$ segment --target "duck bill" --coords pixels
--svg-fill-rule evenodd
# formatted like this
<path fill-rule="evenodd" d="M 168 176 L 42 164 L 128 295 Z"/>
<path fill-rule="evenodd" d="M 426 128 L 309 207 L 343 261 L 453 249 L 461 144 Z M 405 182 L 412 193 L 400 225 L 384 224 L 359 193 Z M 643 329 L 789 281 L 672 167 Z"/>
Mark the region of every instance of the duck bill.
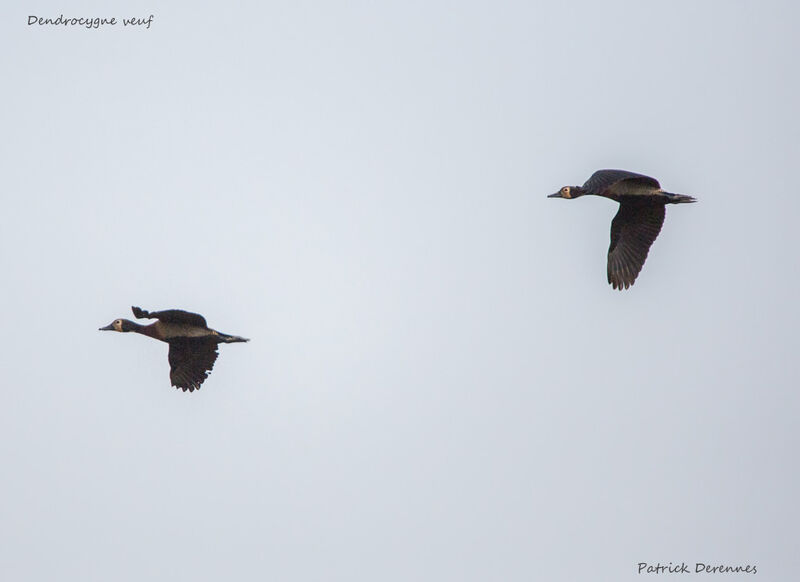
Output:
<path fill-rule="evenodd" d="M 102 327 L 98 329 L 99 331 L 110 330 L 114 331 L 113 324 L 109 324 L 108 326 Z"/>
<path fill-rule="evenodd" d="M 560 191 L 555 193 L 554 193 L 547 196 L 549 198 L 563 198 L 563 196 L 561 192 Z"/>

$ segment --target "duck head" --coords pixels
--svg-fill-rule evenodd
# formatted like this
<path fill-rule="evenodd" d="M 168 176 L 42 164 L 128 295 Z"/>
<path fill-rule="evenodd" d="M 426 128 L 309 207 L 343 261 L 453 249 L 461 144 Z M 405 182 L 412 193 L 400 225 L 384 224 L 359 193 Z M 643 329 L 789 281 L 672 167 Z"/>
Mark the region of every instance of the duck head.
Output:
<path fill-rule="evenodd" d="M 585 192 L 581 187 L 575 186 L 563 186 L 558 192 L 551 194 L 546 197 L 551 198 L 562 198 L 569 199 L 576 198 L 583 195 Z"/>
<path fill-rule="evenodd" d="M 116 319 L 110 324 L 104 327 L 99 328 L 100 331 L 109 330 L 109 331 L 126 332 L 134 331 L 139 327 L 134 323 L 126 319 Z"/>

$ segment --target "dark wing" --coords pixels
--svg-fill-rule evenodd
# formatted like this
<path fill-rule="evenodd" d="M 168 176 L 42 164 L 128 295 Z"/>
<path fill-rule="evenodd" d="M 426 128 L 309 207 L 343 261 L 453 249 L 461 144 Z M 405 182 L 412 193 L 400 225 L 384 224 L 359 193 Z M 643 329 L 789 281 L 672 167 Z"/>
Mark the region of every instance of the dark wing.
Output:
<path fill-rule="evenodd" d="M 206 328 L 207 324 L 203 316 L 198 314 L 176 309 L 154 312 L 150 312 L 134 306 L 132 309 L 133 313 L 136 318 L 154 318 L 167 323 L 179 323 Z"/>
<path fill-rule="evenodd" d="M 218 356 L 216 340 L 209 338 L 184 338 L 170 341 L 168 358 L 170 366 L 170 377 L 172 385 L 185 391 L 192 391 L 199 388 L 210 372 Z"/>
<path fill-rule="evenodd" d="M 582 188 L 588 192 L 586 193 L 599 195 L 608 188 L 622 181 L 627 181 L 641 184 L 644 186 L 659 189 L 660 185 L 658 181 L 651 177 L 623 170 L 609 169 L 597 170 L 584 184 Z"/>
<path fill-rule="evenodd" d="M 608 281 L 615 289 L 627 288 L 634 283 L 645 262 L 650 247 L 659 234 L 665 215 L 665 207 L 663 203 L 649 203 L 623 202 L 611 225 L 611 240 L 608 255 L 607 271 Z"/>

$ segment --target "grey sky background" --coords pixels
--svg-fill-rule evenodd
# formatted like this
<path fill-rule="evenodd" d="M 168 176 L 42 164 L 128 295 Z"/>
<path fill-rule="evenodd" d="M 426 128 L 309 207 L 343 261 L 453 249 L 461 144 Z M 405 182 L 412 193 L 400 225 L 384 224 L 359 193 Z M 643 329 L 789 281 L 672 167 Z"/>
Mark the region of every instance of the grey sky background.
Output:
<path fill-rule="evenodd" d="M 404 2 L 189 3 L 43 2 L 3 7 L 0 28 L 2 103 L 0 251 L 3 379 L 0 391 L 0 576 L 5 580 L 636 580 L 638 561 L 758 565 L 758 581 L 790 580 L 798 570 L 797 440 L 798 200 L 795 184 L 800 150 L 797 9 L 791 2 Z M 668 191 L 697 196 L 699 204 L 668 207 L 665 225 L 634 288 L 620 293 L 606 284 L 605 263 L 614 204 L 604 199 L 549 200 L 544 196 L 608 166 L 654 175 Z M 202 313 L 214 329 L 253 338 L 249 344 L 223 345 L 214 371 L 198 394 L 181 393 L 168 385 L 167 345 L 134 335 L 99 333 L 96 328 L 130 314 L 131 304 L 150 309 L 181 308 Z M 28 27 L 28 14 L 55 17 L 156 15 L 151 30 Z"/>

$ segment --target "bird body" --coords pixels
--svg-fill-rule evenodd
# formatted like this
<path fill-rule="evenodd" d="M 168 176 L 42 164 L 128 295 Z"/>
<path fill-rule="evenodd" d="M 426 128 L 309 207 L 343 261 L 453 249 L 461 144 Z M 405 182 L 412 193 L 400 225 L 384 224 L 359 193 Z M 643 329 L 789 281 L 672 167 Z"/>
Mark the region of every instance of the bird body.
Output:
<path fill-rule="evenodd" d="M 133 332 L 169 343 L 168 359 L 170 364 L 170 378 L 173 385 L 185 391 L 192 391 L 199 388 L 212 369 L 218 355 L 217 348 L 219 343 L 248 342 L 248 339 L 219 332 L 208 327 L 205 320 L 201 315 L 176 309 L 156 312 L 149 312 L 136 307 L 131 307 L 135 318 L 153 318 L 158 320 L 150 325 L 142 325 L 126 319 L 118 319 L 107 326 L 99 329 L 121 332 Z"/>
<path fill-rule="evenodd" d="M 688 203 L 697 201 L 692 197 L 663 191 L 658 181 L 651 177 L 623 170 L 606 169 L 597 171 L 581 186 L 566 186 L 547 197 L 572 199 L 585 195 L 602 196 L 619 202 L 620 207 L 611 224 L 611 239 L 608 254 L 607 272 L 608 282 L 616 289 L 626 289 L 633 285 L 645 262 L 650 247 L 657 237 L 663 224 L 666 204 Z"/>
<path fill-rule="evenodd" d="M 640 174 L 623 170 L 598 170 L 580 187 L 570 187 L 573 196 L 587 194 L 607 197 L 615 200 L 623 196 L 652 196 L 654 192 L 660 191 L 660 183 L 653 178 Z"/>

